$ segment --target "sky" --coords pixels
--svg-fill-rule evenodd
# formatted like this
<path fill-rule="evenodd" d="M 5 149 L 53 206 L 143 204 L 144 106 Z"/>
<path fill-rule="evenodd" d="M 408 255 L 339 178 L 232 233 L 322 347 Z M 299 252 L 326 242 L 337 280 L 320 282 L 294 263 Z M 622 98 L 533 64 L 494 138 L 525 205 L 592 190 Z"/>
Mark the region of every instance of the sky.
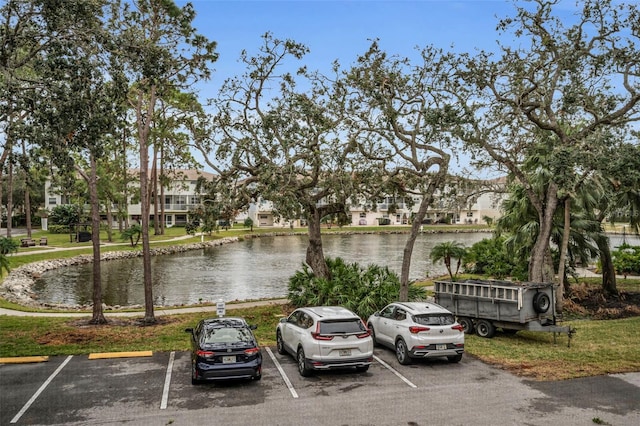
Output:
<path fill-rule="evenodd" d="M 242 73 L 244 69 L 237 59 L 243 49 L 255 54 L 262 43 L 261 35 L 270 31 L 278 39 L 292 39 L 307 46 L 311 51 L 303 60 L 309 69 L 328 70 L 334 60 L 338 60 L 344 68 L 352 64 L 358 56 L 367 51 L 372 39 L 378 39 L 381 48 L 391 54 L 410 56 L 416 54 L 416 47 L 432 45 L 457 51 L 471 52 L 476 48 L 491 50 L 495 49 L 498 35 L 495 30 L 498 18 L 513 14 L 513 4 L 504 0 L 402 0 L 390 1 L 324 0 L 255 1 L 241 0 L 191 0 L 197 14 L 194 25 L 200 33 L 217 42 L 218 61 L 214 64 L 215 71 L 205 92 L 215 94 L 215 90 L 225 79 Z M 175 1 L 179 5 L 184 5 L 187 1 Z"/>
<path fill-rule="evenodd" d="M 358 56 L 366 52 L 373 39 L 378 39 L 380 47 L 389 54 L 409 57 L 417 56 L 417 47 L 423 48 L 429 45 L 458 52 L 472 53 L 476 50 L 496 51 L 498 38 L 503 43 L 509 44 L 514 42 L 496 31 L 499 19 L 515 15 L 515 7 L 512 1 L 502 0 L 295 0 L 282 1 L 264 0 L 190 0 L 197 14 L 193 25 L 210 40 L 216 41 L 219 58 L 214 64 L 211 81 L 198 86 L 200 98 L 204 100 L 214 97 L 225 79 L 243 74 L 245 67 L 237 61 L 242 50 L 246 49 L 249 54 L 256 54 L 262 43 L 262 35 L 269 31 L 277 39 L 291 39 L 308 47 L 311 51 L 300 63 L 309 69 L 329 72 L 332 63 L 337 59 L 345 69 L 353 64 Z M 560 11 L 569 18 L 575 9 L 576 0 L 561 0 Z M 187 1 L 176 0 L 176 4 L 182 7 Z M 517 4 L 527 4 L 521 0 Z"/>

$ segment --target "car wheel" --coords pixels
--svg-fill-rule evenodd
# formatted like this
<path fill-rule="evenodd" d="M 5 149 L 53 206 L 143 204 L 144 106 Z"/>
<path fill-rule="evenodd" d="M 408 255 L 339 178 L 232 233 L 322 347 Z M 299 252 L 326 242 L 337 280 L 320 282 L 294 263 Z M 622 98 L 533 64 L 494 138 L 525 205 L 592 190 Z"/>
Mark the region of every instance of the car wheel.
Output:
<path fill-rule="evenodd" d="M 451 356 L 447 356 L 448 361 L 452 363 L 456 363 L 460 362 L 462 358 L 462 354 L 457 354 L 459 355 Z"/>
<path fill-rule="evenodd" d="M 305 358 L 305 354 L 303 348 L 299 348 L 297 354 L 297 362 L 299 374 L 304 377 L 306 377 L 310 375 L 310 370 L 307 368 Z"/>
<path fill-rule="evenodd" d="M 192 385 L 197 385 L 201 383 L 200 380 L 197 379 L 196 372 L 195 364 L 193 363 L 192 362 L 191 375 L 191 381 Z"/>
<path fill-rule="evenodd" d="M 411 364 L 411 359 L 409 355 L 407 347 L 405 342 L 402 338 L 398 338 L 396 342 L 396 355 L 397 359 L 400 364 L 405 365 Z"/>
<path fill-rule="evenodd" d="M 475 330 L 473 321 L 471 318 L 467 317 L 462 317 L 458 319 L 459 323 L 463 328 L 465 334 L 469 334 L 469 335 L 473 334 Z"/>
<path fill-rule="evenodd" d="M 286 354 L 286 351 L 283 340 L 280 330 L 278 330 L 276 335 L 277 351 L 279 354 L 284 355 Z"/>
<path fill-rule="evenodd" d="M 369 365 L 365 365 L 367 366 L 357 366 L 355 371 L 363 373 L 369 370 Z"/>
<path fill-rule="evenodd" d="M 490 338 L 494 336 L 495 332 L 495 326 L 490 322 L 486 320 L 478 320 L 477 324 L 476 325 L 476 332 L 478 336 L 485 338 Z"/>
<path fill-rule="evenodd" d="M 376 340 L 375 330 L 373 326 L 370 324 L 369 323 L 369 328 L 370 330 L 373 343 L 374 347 L 377 346 L 378 346 L 378 344 Z"/>
<path fill-rule="evenodd" d="M 539 292 L 534 295 L 533 301 L 533 306 L 535 311 L 540 314 L 545 313 L 550 309 L 551 305 L 551 301 L 549 295 L 545 293 Z"/>

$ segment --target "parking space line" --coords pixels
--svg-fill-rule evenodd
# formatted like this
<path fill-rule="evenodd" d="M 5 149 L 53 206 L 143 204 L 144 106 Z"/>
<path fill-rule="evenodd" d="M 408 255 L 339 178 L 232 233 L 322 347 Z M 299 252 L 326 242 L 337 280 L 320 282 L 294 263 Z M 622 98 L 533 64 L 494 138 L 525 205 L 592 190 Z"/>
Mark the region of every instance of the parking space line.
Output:
<path fill-rule="evenodd" d="M 417 388 L 418 387 L 402 375 L 396 370 L 384 361 L 378 357 L 374 355 L 373 358 L 383 366 L 389 370 L 403 381 L 408 385 L 413 388 Z"/>
<path fill-rule="evenodd" d="M 16 423 L 35 401 L 38 397 L 45 389 L 50 383 L 57 375 L 66 365 L 73 357 L 73 355 L 69 355 L 62 363 L 49 377 L 40 387 L 36 392 L 22 408 L 14 417 L 9 423 Z"/>
<path fill-rule="evenodd" d="M 166 409 L 167 407 L 169 388 L 171 380 L 172 371 L 175 355 L 175 351 L 170 352 L 169 362 L 167 368 L 162 398 L 160 409 Z"/>
<path fill-rule="evenodd" d="M 266 347 L 265 349 L 273 361 L 280 374 L 288 388 L 293 398 L 298 398 L 298 395 L 288 377 L 277 360 L 272 352 L 269 347 Z"/>

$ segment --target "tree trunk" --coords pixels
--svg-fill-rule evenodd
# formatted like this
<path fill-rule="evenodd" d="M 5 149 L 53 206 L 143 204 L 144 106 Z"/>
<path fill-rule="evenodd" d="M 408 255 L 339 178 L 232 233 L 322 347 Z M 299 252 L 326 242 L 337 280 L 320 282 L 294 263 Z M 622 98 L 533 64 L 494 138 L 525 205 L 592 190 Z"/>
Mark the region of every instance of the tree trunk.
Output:
<path fill-rule="evenodd" d="M 27 237 L 31 238 L 32 236 L 31 208 L 30 201 L 30 178 L 28 164 L 23 164 L 24 177 L 25 191 L 25 198 L 24 202 L 25 208 L 25 213 L 26 227 Z M 22 144 L 22 153 L 25 163 L 27 160 L 26 147 L 23 139 Z"/>
<path fill-rule="evenodd" d="M 549 249 L 550 239 L 553 225 L 552 220 L 558 204 L 556 185 L 550 183 L 546 196 L 546 201 L 542 211 L 538 211 L 540 228 L 536 241 L 532 250 L 528 271 L 529 281 L 536 282 L 555 282 L 555 272 L 553 268 L 549 268 L 545 258 Z"/>
<path fill-rule="evenodd" d="M 165 183 L 164 174 L 164 143 L 160 148 L 160 201 L 159 199 L 160 205 L 160 234 L 165 236 L 165 190 L 164 181 Z"/>
<path fill-rule="evenodd" d="M 155 88 L 152 86 L 149 96 L 147 108 L 143 118 L 142 109 L 144 95 L 139 93 L 137 112 L 138 129 L 139 139 L 140 177 L 141 213 L 141 228 L 143 260 L 143 274 L 145 301 L 145 316 L 143 320 L 145 324 L 156 324 L 154 313 L 151 262 L 149 235 L 150 206 L 149 193 L 149 178 L 148 174 L 149 162 L 148 141 L 151 123 L 153 119 L 155 100 Z"/>
<path fill-rule="evenodd" d="M 90 177 L 87 181 L 89 188 L 91 211 L 91 223 L 93 254 L 93 263 L 92 267 L 93 277 L 93 287 L 92 302 L 93 304 L 91 324 L 105 324 L 107 321 L 103 314 L 102 303 L 101 271 L 100 232 L 100 220 L 99 203 L 97 185 L 97 167 L 95 158 L 92 153 L 90 156 Z"/>
<path fill-rule="evenodd" d="M 12 163 L 13 157 L 11 154 L 9 157 L 8 173 L 7 190 L 7 205 L 6 209 L 7 217 L 7 223 L 6 234 L 7 238 L 12 238 L 12 227 L 13 205 L 13 165 Z"/>
<path fill-rule="evenodd" d="M 309 211 L 312 213 L 309 216 L 308 223 L 309 245 L 308 244 L 306 255 L 306 262 L 312 269 L 316 277 L 331 280 L 331 275 L 324 256 L 321 235 L 321 213 L 315 206 L 311 206 Z"/>
<path fill-rule="evenodd" d="M 616 277 L 608 239 L 605 235 L 595 239 L 599 250 L 599 255 L 602 271 L 602 287 L 604 295 L 616 295 L 618 294 Z"/>
<path fill-rule="evenodd" d="M 421 223 L 425 216 L 428 208 L 432 201 L 432 193 L 427 196 L 423 196 L 421 203 L 412 223 L 411 230 L 403 251 L 403 257 L 401 271 L 399 295 L 399 301 L 408 301 L 409 287 L 409 277 L 412 254 L 416 239 L 420 232 Z"/>
<path fill-rule="evenodd" d="M 564 222 L 563 235 L 560 250 L 560 255 L 558 271 L 558 286 L 556 289 L 556 312 L 561 314 L 562 310 L 564 293 L 568 294 L 569 288 L 568 283 L 565 283 L 565 266 L 569 240 L 571 223 L 570 216 L 570 198 L 567 197 L 564 202 Z"/>
<path fill-rule="evenodd" d="M 109 243 L 113 242 L 113 231 L 112 229 L 113 215 L 110 201 L 107 201 L 106 205 L 107 231 L 107 238 Z"/>

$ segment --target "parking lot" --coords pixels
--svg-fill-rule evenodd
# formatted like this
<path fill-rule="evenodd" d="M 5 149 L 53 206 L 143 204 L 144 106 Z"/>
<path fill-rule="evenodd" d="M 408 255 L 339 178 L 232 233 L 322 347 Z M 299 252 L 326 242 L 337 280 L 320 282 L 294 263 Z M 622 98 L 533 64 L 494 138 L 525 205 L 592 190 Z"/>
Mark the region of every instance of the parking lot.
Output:
<path fill-rule="evenodd" d="M 368 372 L 340 371 L 322 372 L 308 378 L 299 377 L 293 358 L 275 353 L 275 348 L 263 348 L 263 378 L 259 381 L 224 382 L 192 386 L 190 380 L 189 352 L 155 353 L 147 357 L 91 359 L 86 355 L 50 358 L 48 362 L 24 364 L 0 364 L 0 425 L 101 424 L 122 424 L 177 425 L 204 422 L 208 424 L 283 424 L 371 425 L 404 424 L 408 425 L 447 424 L 593 424 L 598 419 L 612 425 L 640 425 L 640 373 L 614 377 L 579 379 L 555 384 L 529 382 L 467 356 L 458 364 L 450 364 L 445 360 L 419 361 L 409 366 L 399 366 L 392 351 L 376 347 L 374 362 Z"/>

